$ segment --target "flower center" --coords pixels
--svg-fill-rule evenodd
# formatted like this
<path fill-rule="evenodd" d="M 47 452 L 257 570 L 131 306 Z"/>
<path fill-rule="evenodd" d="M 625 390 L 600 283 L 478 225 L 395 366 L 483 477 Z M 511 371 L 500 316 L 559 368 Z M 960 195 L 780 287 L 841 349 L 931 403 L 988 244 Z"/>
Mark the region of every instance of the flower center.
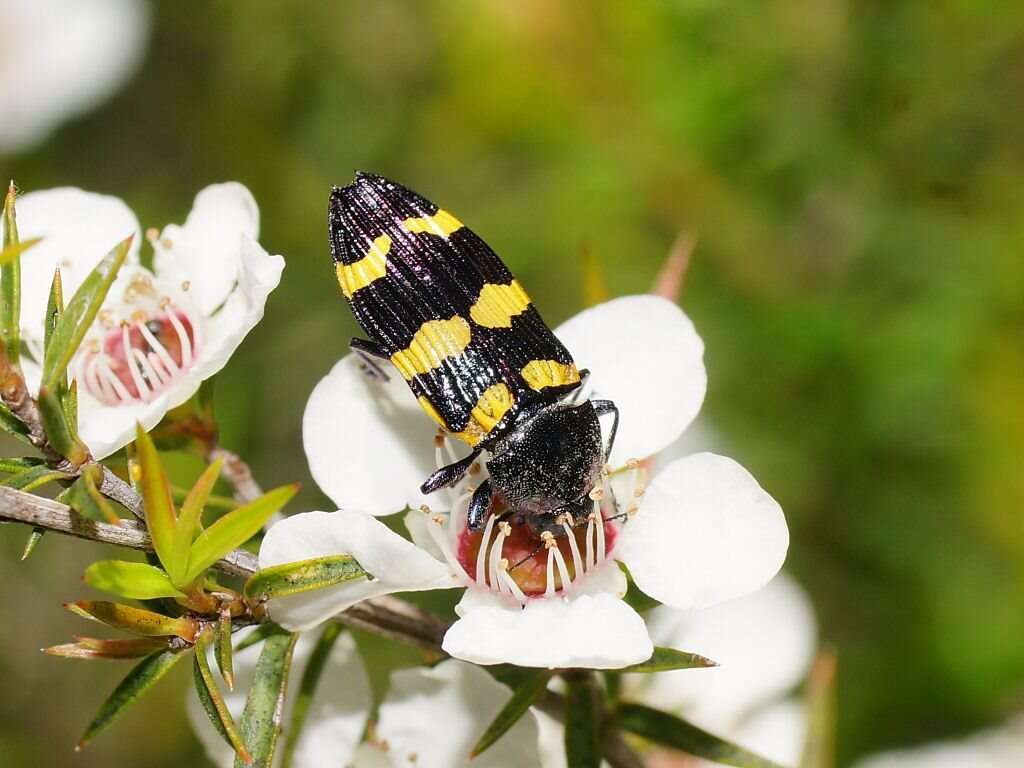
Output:
<path fill-rule="evenodd" d="M 169 299 L 162 299 L 154 313 L 136 309 L 128 319 L 116 323 L 109 312 L 101 313 L 100 323 L 106 329 L 100 338 L 91 339 L 80 360 L 78 377 L 82 384 L 93 397 L 109 406 L 132 402 L 146 402 L 156 398 L 194 364 L 198 343 L 196 325 L 187 313 L 173 304 Z"/>
<path fill-rule="evenodd" d="M 637 512 L 645 488 L 646 470 L 639 462 L 631 461 L 619 472 L 602 474 L 602 485 L 591 492 L 592 510 L 585 520 L 572 521 L 565 516 L 558 520 L 559 535 L 547 530 L 538 535 L 525 522 L 519 521 L 505 502 L 495 496 L 483 531 L 470 531 L 464 522 L 475 482 L 479 482 L 480 468 L 476 464 L 454 488 L 455 498 L 450 515 L 434 514 L 426 507 L 421 508 L 432 517 L 428 529 L 451 567 L 474 586 L 505 595 L 525 605 L 531 598 L 548 597 L 564 592 L 607 562 L 625 520 Z M 439 443 L 437 461 L 441 466 L 454 458 Z M 616 483 L 621 498 L 616 498 L 613 476 L 624 477 L 625 483 Z"/>

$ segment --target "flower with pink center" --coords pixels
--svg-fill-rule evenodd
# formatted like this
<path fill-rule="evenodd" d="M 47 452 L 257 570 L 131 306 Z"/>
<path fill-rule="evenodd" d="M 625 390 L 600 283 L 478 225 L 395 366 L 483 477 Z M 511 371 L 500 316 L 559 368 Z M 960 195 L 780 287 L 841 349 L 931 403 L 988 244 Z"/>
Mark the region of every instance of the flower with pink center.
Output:
<path fill-rule="evenodd" d="M 29 193 L 18 199 L 17 212 L 20 237 L 44 239 L 22 259 L 21 334 L 29 353 L 22 363 L 29 386 L 38 387 L 43 348 L 43 319 L 54 270 L 60 269 L 64 298 L 68 301 L 92 269 L 120 240 L 135 234 L 127 259 L 69 369 L 79 384 L 79 432 L 96 458 L 103 458 L 134 439 L 136 421 L 148 429 L 155 427 L 167 412 L 195 394 L 202 381 L 217 373 L 262 315 L 268 295 L 278 285 L 284 264 L 282 257 L 269 255 L 258 243 L 259 211 L 248 189 L 235 182 L 206 187 L 197 196 L 185 223 L 147 233 L 155 251 L 152 271 L 139 263 L 139 223 L 121 200 L 68 187 Z"/>
<path fill-rule="evenodd" d="M 368 378 L 353 355 L 342 359 L 312 392 L 304 419 L 304 442 L 312 475 L 341 510 L 300 514 L 275 524 L 268 533 L 259 552 L 262 567 L 339 553 L 351 553 L 374 579 L 273 600 L 270 605 L 271 617 L 290 629 L 308 628 L 362 599 L 391 592 L 448 588 L 465 588 L 443 646 L 451 656 L 481 664 L 508 662 L 523 666 L 619 668 L 648 659 L 654 647 L 642 617 L 622 600 L 628 584 L 622 564 L 643 593 L 678 609 L 709 607 L 764 587 L 783 564 L 789 533 L 780 506 L 732 459 L 704 452 L 662 464 L 653 459 L 676 442 L 698 412 L 706 387 L 702 342 L 685 314 L 670 301 L 652 296 L 630 296 L 582 312 L 556 330 L 580 366 L 592 370 L 585 389 L 577 396 L 614 399 L 622 412 L 619 433 L 601 480 L 590 492 L 591 512 L 580 525 L 563 519 L 560 531 L 535 537 L 522 522 L 495 504 L 482 532 L 469 532 L 464 521 L 473 489 L 486 475 L 486 461 L 477 463 L 455 487 L 424 497 L 418 487 L 434 468 L 455 459 L 454 446 L 437 432 L 398 376 L 387 382 Z M 411 542 L 372 518 L 404 509 Z"/>

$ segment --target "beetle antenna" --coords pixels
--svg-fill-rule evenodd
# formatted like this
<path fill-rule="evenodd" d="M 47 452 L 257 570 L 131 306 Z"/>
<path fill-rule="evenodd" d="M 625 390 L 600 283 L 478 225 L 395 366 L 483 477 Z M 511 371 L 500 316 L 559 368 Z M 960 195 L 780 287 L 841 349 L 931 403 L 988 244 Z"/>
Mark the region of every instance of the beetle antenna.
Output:
<path fill-rule="evenodd" d="M 542 541 L 534 550 L 525 556 L 509 568 L 509 572 L 513 570 L 532 558 L 537 554 L 545 547 L 545 543 Z"/>

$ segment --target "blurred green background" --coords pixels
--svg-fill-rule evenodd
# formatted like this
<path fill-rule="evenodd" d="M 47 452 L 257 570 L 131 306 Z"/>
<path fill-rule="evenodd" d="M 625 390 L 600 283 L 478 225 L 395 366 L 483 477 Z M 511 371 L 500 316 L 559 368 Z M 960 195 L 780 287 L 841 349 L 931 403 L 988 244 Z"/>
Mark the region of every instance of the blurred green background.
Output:
<path fill-rule="evenodd" d="M 700 236 L 682 301 L 706 341 L 710 385 L 705 414 L 734 454 L 783 503 L 794 535 L 788 567 L 811 592 L 825 638 L 839 650 L 839 741 L 842 766 L 866 752 L 970 731 L 1024 706 L 1024 194 L 1024 6 L 1020 2 L 829 0 L 594 2 L 467 0 L 425 3 L 227 0 L 209 3 L 154 2 L 151 39 L 142 68 L 112 100 L 26 153 L 0 158 L 0 170 L 28 190 L 68 184 L 122 196 L 149 227 L 183 219 L 198 188 L 235 178 L 251 187 L 263 211 L 262 243 L 289 264 L 261 323 L 217 381 L 226 442 L 249 459 L 264 487 L 297 479 L 306 483 L 299 509 L 325 505 L 307 474 L 300 439 L 300 419 L 309 390 L 345 350 L 355 328 L 332 277 L 326 239 L 326 194 L 360 167 L 392 176 L 452 209 L 501 253 L 553 325 L 582 307 L 579 250 L 585 240 L 606 270 L 613 295 L 645 291 L 680 230 Z M 0 763 L 15 766 L 190 766 L 200 755 L 183 716 L 185 670 L 80 756 L 70 750 L 120 669 L 58 661 L 37 651 L 83 629 L 59 604 L 84 592 L 78 576 L 100 549 L 51 535 L 27 564 L 16 563 L 25 532 L 6 526 L 0 534 Z"/>

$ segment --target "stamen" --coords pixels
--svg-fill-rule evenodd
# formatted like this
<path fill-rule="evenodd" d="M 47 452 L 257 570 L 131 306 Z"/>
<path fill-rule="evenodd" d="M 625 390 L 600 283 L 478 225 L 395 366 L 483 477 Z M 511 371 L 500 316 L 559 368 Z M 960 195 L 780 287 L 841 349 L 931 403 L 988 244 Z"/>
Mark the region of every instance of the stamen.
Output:
<path fill-rule="evenodd" d="M 587 528 L 585 534 L 585 549 L 586 553 L 585 566 L 585 572 L 592 570 L 596 565 L 593 537 L 594 520 L 592 514 L 588 518 Z"/>
<path fill-rule="evenodd" d="M 144 381 L 142 376 L 135 363 L 135 357 L 132 353 L 132 348 L 130 342 L 128 327 L 127 325 L 122 325 L 121 334 L 122 347 L 124 357 L 130 376 L 141 399 L 145 400 L 147 396 L 151 391 Z"/>
<path fill-rule="evenodd" d="M 167 312 L 167 316 L 175 330 L 178 336 L 181 349 L 182 365 L 183 368 L 189 368 L 193 362 L 193 349 L 191 340 L 172 305 L 168 305 L 170 311 Z M 193 324 L 194 333 L 195 331 L 195 325 Z"/>
<path fill-rule="evenodd" d="M 487 585 L 485 568 L 487 552 L 490 544 L 491 536 L 495 519 L 494 516 L 490 516 L 487 521 L 482 536 L 477 556 L 475 575 L 475 580 L 483 584 Z"/>
<path fill-rule="evenodd" d="M 605 522 L 602 516 L 599 503 L 595 501 L 592 516 L 594 521 L 597 546 L 597 557 L 596 562 L 603 563 L 606 558 Z"/>
<path fill-rule="evenodd" d="M 553 556 L 559 572 L 560 580 L 560 587 L 564 592 L 572 583 L 564 558 L 560 550 L 557 545 L 552 547 L 549 551 Z"/>
<path fill-rule="evenodd" d="M 456 555 L 446 534 L 445 529 L 446 517 L 439 514 L 431 517 L 427 529 L 432 539 L 441 551 L 449 566 L 469 582 L 469 577 Z M 429 513 L 430 509 L 424 506 L 423 508 Z"/>
<path fill-rule="evenodd" d="M 165 347 L 149 329 L 145 322 L 138 322 L 136 325 L 145 341 L 161 360 L 167 370 L 172 373 L 176 373 L 179 369 Z"/>
<path fill-rule="evenodd" d="M 133 399 L 126 387 L 114 373 L 107 358 L 97 358 L 97 363 L 96 368 L 97 372 L 103 379 L 113 390 L 121 402 L 126 402 Z"/>
<path fill-rule="evenodd" d="M 526 596 L 518 585 L 508 572 L 508 560 L 503 558 L 500 562 L 500 578 L 506 588 L 521 604 L 525 604 L 528 600 Z"/>
<path fill-rule="evenodd" d="M 499 564 L 502 558 L 502 552 L 504 541 L 511 532 L 511 527 L 508 523 L 503 521 L 498 524 L 499 532 L 491 549 L 488 573 L 490 586 L 500 592 L 504 592 L 502 582 L 498 576 Z"/>
<path fill-rule="evenodd" d="M 562 516 L 561 523 L 566 535 L 570 548 L 573 560 L 574 568 L 574 572 L 579 575 L 585 573 L 585 569 L 583 563 L 573 530 L 566 521 L 565 516 Z"/>
<path fill-rule="evenodd" d="M 551 597 L 555 594 L 554 573 L 554 558 L 553 551 L 554 547 L 549 546 L 547 551 L 546 574 L 546 578 L 545 597 Z"/>

